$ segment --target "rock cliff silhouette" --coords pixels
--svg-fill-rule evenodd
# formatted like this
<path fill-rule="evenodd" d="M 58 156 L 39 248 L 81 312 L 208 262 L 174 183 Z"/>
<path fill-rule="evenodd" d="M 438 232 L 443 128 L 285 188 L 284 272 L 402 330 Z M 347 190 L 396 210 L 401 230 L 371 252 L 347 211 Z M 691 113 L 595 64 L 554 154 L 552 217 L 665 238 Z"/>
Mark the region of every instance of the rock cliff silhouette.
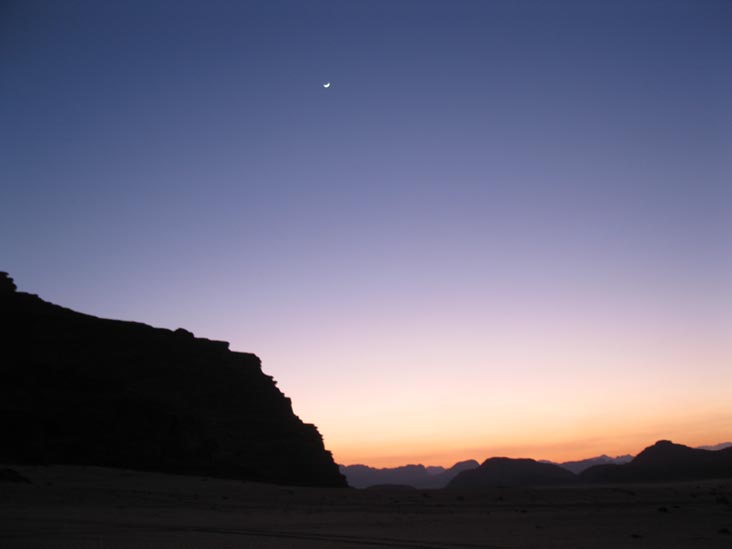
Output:
<path fill-rule="evenodd" d="M 304 423 L 293 413 L 290 400 L 280 392 L 272 378 L 262 373 L 260 361 L 255 355 L 230 351 L 226 342 L 196 338 L 189 331 L 154 328 L 140 323 L 98 318 L 51 304 L 32 294 L 19 292 L 7 273 L 0 273 L 0 461 L 11 463 L 44 463 L 83 464 L 190 474 L 198 474 L 293 485 L 347 486 L 315 426 Z"/>

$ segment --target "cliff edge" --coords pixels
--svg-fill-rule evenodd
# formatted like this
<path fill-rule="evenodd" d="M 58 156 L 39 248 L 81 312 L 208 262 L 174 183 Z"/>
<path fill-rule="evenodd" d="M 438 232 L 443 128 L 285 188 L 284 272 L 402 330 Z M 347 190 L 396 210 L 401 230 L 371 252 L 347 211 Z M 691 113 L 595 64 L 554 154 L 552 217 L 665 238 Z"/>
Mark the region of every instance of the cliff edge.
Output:
<path fill-rule="evenodd" d="M 347 485 L 315 426 L 304 423 L 293 413 L 290 400 L 280 392 L 272 378 L 262 373 L 260 359 L 252 354 L 229 351 L 228 343 L 199 338 L 182 329 L 171 331 L 139 323 L 97 318 L 49 303 L 34 295 L 20 292 L 5 272 L 0 277 L 0 463 L 49 463 L 95 465 L 188 474 L 197 474 L 283 484 L 339 487 Z"/>

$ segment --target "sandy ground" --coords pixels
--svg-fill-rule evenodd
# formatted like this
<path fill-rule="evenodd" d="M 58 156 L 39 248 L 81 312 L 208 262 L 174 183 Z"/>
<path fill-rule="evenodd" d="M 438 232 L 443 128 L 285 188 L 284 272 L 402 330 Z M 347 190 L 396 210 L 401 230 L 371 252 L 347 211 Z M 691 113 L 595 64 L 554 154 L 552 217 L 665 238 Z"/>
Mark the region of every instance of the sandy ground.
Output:
<path fill-rule="evenodd" d="M 90 467 L 31 467 L 7 465 L 32 480 L 32 484 L 0 483 L 0 548 L 43 548 L 295 548 L 380 547 L 393 548 L 699 548 L 732 548 L 732 480 L 697 483 L 532 489 L 498 489 L 482 493 L 416 490 L 345 490 L 293 488 L 196 477 L 177 476 Z"/>

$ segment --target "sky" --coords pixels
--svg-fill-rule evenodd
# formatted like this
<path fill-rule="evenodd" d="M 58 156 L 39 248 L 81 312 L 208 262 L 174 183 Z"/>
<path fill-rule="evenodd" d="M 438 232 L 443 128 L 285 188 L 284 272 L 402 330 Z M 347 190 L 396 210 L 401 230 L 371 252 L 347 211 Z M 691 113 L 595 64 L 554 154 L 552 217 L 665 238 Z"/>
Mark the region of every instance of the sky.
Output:
<path fill-rule="evenodd" d="M 4 1 L 0 5 L 0 268 L 13 276 L 20 289 L 82 312 L 170 328 L 185 327 L 198 336 L 229 341 L 232 349 L 256 353 L 304 421 L 317 425 L 337 463 L 383 466 L 417 463 L 449 465 L 458 460 L 501 455 L 559 460 L 637 452 L 661 438 L 694 445 L 732 440 L 732 2 L 725 0 L 428 1 Z"/>

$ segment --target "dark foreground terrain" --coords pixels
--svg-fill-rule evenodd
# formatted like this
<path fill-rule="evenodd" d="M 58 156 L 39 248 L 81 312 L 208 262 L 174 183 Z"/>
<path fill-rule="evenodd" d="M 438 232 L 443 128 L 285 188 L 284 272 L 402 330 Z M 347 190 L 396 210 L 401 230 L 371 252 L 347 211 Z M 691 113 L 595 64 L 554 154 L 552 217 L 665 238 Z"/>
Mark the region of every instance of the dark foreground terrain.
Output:
<path fill-rule="evenodd" d="M 0 485 L 0 547 L 7 548 L 210 548 L 329 548 L 333 547 L 442 548 L 666 548 L 732 547 L 732 480 L 660 484 L 636 484 L 533 488 L 492 489 L 481 492 L 409 490 L 354 490 L 277 486 L 236 481 L 80 466 L 8 466 L 22 477 L 6 474 Z"/>

